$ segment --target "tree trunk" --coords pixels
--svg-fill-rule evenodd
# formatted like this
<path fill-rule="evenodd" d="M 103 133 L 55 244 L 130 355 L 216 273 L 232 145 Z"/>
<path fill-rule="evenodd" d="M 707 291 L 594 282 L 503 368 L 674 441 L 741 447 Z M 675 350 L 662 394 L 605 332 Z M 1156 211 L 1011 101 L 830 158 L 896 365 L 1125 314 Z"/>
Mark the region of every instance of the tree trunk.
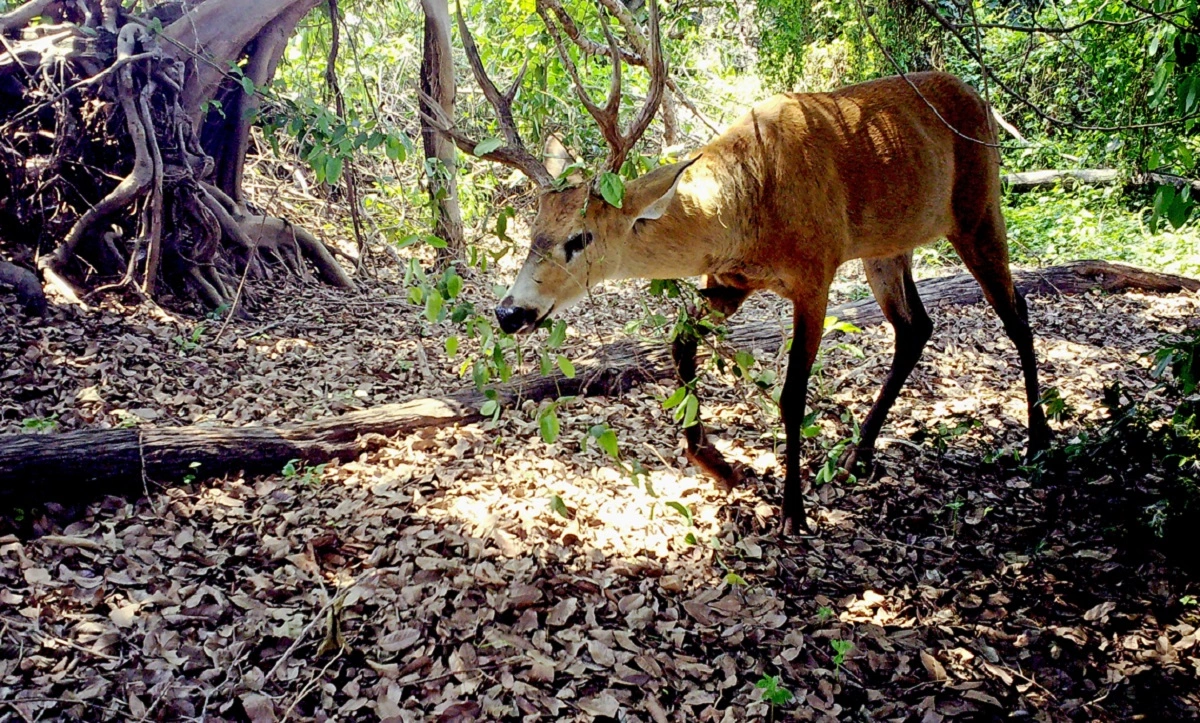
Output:
<path fill-rule="evenodd" d="M 462 218 L 457 194 L 455 145 L 453 141 L 422 119 L 423 145 L 429 173 L 428 188 L 435 211 L 434 234 L 448 243 L 442 257 L 461 257 L 465 249 Z M 421 0 L 425 16 L 422 65 L 420 71 L 420 86 L 425 96 L 436 101 L 447 118 L 453 118 L 456 92 L 450 30 L 450 14 L 447 0 Z M 437 117 L 435 113 L 421 100 L 422 108 L 426 116 Z"/>
<path fill-rule="evenodd" d="M 262 95 L 257 90 L 269 86 L 295 26 L 322 0 L 192 0 L 186 3 L 131 4 L 128 11 L 116 0 L 75 0 L 71 2 L 31 1 L 0 17 L 0 28 L 11 35 L 0 63 L 0 123 L 12 130 L 10 142 L 0 143 L 0 249 L 17 258 L 37 258 L 43 277 L 70 300 L 81 301 L 103 289 L 126 288 L 151 297 L 171 296 L 217 308 L 255 297 L 253 282 L 271 275 L 271 267 L 305 275 L 310 265 L 324 281 L 349 289 L 354 285 L 320 240 L 283 222 L 248 212 L 242 193 L 244 161 Z M 244 294 L 238 292 L 242 279 L 248 280 Z"/>
<path fill-rule="evenodd" d="M 1170 185 L 1179 188 L 1189 184 L 1194 191 L 1200 191 L 1200 182 L 1175 175 L 1153 172 L 1144 173 L 1127 176 L 1116 169 L 1071 169 L 1067 170 L 1041 170 L 1007 174 L 1001 178 L 1012 192 L 1025 192 L 1061 184 L 1068 186 L 1075 184 L 1090 185 L 1112 185 L 1124 180 L 1129 186 Z"/>
<path fill-rule="evenodd" d="M 0 435 L 0 504 L 18 505 L 49 501 L 74 505 L 107 494 L 140 494 L 148 484 L 176 484 L 188 477 L 209 478 L 241 470 L 251 473 L 279 471 L 292 458 L 316 464 L 335 458 L 348 459 L 386 442 L 386 437 L 427 428 L 481 421 L 479 410 L 488 397 L 472 389 L 443 397 L 418 399 L 283 428 L 247 427 L 233 428 L 201 427 L 89 430 L 53 435 Z M 626 341 L 606 347 L 591 357 L 579 360 L 575 377 L 527 375 L 499 388 L 497 400 L 506 408 L 526 399 L 539 400 L 569 395 L 609 395 L 621 393 L 644 381 L 674 377 L 668 344 Z M 1097 288 L 1111 293 L 1127 289 L 1172 293 L 1183 290 L 1200 291 L 1200 281 L 1097 261 L 1082 261 L 1067 265 L 1016 274 L 1017 286 L 1026 294 L 1080 294 Z M 921 295 L 927 308 L 982 302 L 980 287 L 968 273 L 918 282 Z M 787 333 L 777 321 L 736 326 L 729 336 L 729 345 L 774 353 L 786 342 Z M 883 323 L 882 314 L 872 298 L 830 308 L 829 314 L 862 326 Z"/>

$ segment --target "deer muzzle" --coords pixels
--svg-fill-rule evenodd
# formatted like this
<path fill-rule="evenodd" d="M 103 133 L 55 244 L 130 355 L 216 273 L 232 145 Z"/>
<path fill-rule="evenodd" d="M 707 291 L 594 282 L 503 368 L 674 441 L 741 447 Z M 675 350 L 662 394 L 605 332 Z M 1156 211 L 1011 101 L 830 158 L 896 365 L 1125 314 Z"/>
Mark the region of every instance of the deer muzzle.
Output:
<path fill-rule="evenodd" d="M 538 320 L 538 312 L 534 309 L 514 305 L 513 297 L 509 296 L 504 299 L 496 309 L 495 313 L 501 330 L 506 333 L 513 334 L 533 328 Z"/>

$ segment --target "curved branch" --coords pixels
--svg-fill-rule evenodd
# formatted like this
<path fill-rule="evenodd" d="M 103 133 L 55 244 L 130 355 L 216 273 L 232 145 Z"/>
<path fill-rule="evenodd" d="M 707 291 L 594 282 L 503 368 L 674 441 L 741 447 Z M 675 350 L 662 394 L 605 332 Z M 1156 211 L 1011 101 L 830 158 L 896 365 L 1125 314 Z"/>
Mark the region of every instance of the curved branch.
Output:
<path fill-rule="evenodd" d="M 46 14 L 53 6 L 57 4 L 58 0 L 32 0 L 7 13 L 0 15 L 0 35 L 5 34 L 14 29 L 23 27 L 36 18 Z"/>

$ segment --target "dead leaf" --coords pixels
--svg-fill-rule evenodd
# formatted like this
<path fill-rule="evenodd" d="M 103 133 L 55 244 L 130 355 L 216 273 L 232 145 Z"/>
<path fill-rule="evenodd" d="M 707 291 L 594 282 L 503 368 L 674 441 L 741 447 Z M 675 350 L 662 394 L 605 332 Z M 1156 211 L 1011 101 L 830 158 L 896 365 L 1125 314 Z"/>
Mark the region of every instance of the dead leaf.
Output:
<path fill-rule="evenodd" d="M 944 667 L 934 655 L 925 650 L 920 650 L 920 658 L 922 663 L 929 676 L 933 681 L 940 682 L 946 681 L 948 677 Z"/>
<path fill-rule="evenodd" d="M 271 699 L 264 695 L 256 693 L 250 693 L 240 697 L 244 712 L 252 723 L 274 723 L 277 719 L 275 706 Z"/>

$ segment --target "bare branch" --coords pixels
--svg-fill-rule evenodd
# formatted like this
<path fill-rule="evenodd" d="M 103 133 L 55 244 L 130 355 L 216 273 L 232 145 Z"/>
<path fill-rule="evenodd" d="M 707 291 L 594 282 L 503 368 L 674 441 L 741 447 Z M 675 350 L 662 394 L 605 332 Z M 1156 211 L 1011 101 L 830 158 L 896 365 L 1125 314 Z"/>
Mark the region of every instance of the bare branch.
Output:
<path fill-rule="evenodd" d="M 432 127 L 449 137 L 462 152 L 468 155 L 516 168 L 521 171 L 539 187 L 550 185 L 553 181 L 551 174 L 524 146 L 505 145 L 495 150 L 484 153 L 477 153 L 478 141 L 456 127 L 440 108 L 425 94 L 421 93 L 421 98 L 433 112 L 432 115 L 420 109 L 421 118 Z"/>
<path fill-rule="evenodd" d="M 57 0 L 32 0 L 11 11 L 0 15 L 0 36 L 16 28 L 22 27 L 34 19 L 45 14 Z"/>
<path fill-rule="evenodd" d="M 1008 24 L 1001 23 L 953 24 L 957 30 L 966 30 L 976 27 L 980 29 L 994 29 L 1028 33 L 1037 33 L 1050 35 L 1069 34 L 1089 26 L 1112 27 L 1127 27 L 1150 20 L 1150 15 L 1127 21 L 1113 21 L 1094 19 L 1088 19 L 1072 25 L 1057 27 L 1035 25 L 1033 26 Z"/>
<path fill-rule="evenodd" d="M 611 49 L 586 37 L 580 30 L 578 26 L 557 0 L 544 0 L 546 7 L 554 14 L 568 38 L 587 55 L 610 55 Z M 623 61 L 631 65 L 645 66 L 645 61 L 640 52 L 633 52 L 620 48 L 620 56 Z"/>

